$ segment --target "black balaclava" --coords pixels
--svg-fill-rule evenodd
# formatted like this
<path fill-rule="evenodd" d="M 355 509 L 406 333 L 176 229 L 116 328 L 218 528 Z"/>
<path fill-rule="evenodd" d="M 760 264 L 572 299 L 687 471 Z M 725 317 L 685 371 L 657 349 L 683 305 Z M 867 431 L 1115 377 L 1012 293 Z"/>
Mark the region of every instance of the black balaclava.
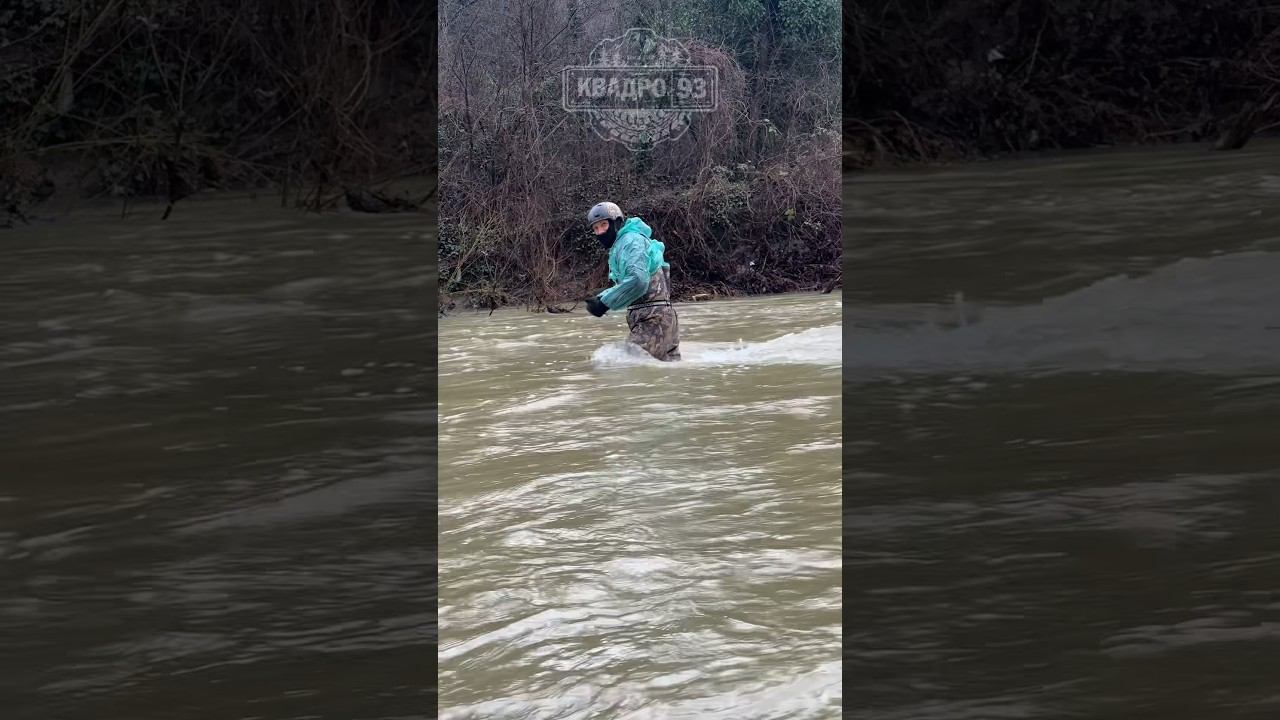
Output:
<path fill-rule="evenodd" d="M 624 218 L 615 218 L 609 220 L 609 226 L 606 232 L 596 236 L 597 239 L 601 246 L 607 250 L 610 249 L 616 240 L 618 229 L 624 221 Z"/>

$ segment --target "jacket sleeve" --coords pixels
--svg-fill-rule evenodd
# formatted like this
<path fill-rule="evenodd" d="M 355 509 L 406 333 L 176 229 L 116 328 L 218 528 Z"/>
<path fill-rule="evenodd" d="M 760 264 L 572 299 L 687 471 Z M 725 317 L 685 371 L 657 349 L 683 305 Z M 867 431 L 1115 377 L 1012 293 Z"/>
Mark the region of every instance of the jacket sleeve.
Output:
<path fill-rule="evenodd" d="M 608 289 L 599 296 L 601 301 L 612 310 L 624 308 L 644 295 L 648 288 L 649 282 L 647 248 L 647 241 L 642 235 L 632 234 L 618 250 L 622 255 L 623 278 L 618 284 Z"/>

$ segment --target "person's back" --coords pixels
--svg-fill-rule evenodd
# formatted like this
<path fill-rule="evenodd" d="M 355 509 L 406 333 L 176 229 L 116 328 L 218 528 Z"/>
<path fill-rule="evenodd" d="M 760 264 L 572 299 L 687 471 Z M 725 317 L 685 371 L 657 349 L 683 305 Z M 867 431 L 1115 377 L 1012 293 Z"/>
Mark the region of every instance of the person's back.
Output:
<path fill-rule="evenodd" d="M 588 311 L 599 318 L 608 311 L 627 307 L 627 321 L 630 332 L 628 339 L 659 360 L 670 361 L 680 360 L 678 318 L 670 299 L 670 265 L 664 260 L 665 245 L 653 238 L 651 228 L 638 217 L 626 218 L 616 204 L 604 202 L 596 205 L 588 213 L 588 220 L 597 238 L 609 251 L 609 278 L 615 285 L 587 300 Z"/>

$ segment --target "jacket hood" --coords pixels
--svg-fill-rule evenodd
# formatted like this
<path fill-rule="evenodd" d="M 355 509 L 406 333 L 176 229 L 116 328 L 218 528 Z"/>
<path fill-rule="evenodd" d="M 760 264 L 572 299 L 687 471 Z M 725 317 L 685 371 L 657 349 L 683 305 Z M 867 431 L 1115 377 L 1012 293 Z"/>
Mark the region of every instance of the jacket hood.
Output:
<path fill-rule="evenodd" d="M 630 217 L 624 223 L 617 233 L 619 237 L 625 234 L 633 232 L 639 233 L 647 239 L 652 238 L 652 229 L 643 220 L 638 217 Z"/>

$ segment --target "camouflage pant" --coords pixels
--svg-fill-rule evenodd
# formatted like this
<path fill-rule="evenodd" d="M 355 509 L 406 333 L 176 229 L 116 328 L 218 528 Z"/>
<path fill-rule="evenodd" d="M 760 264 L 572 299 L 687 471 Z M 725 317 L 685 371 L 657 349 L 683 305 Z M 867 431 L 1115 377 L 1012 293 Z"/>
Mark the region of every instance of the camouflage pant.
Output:
<path fill-rule="evenodd" d="M 628 341 L 641 347 L 656 359 L 664 361 L 680 361 L 678 325 L 678 320 L 675 308 L 667 304 L 630 309 L 627 314 L 627 321 L 630 332 Z"/>
<path fill-rule="evenodd" d="M 670 273 L 664 268 L 652 274 L 645 294 L 628 308 L 627 321 L 630 332 L 628 340 L 642 348 L 658 360 L 671 361 L 680 360 L 678 322 L 675 310 L 670 303 Z"/>

